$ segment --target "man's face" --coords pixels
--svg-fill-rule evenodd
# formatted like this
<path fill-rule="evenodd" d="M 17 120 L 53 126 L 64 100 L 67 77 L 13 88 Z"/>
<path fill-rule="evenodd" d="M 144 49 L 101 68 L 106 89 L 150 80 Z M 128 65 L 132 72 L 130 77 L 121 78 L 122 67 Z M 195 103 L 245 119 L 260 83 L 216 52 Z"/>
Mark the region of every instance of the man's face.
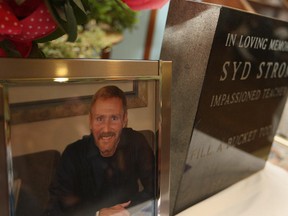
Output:
<path fill-rule="evenodd" d="M 96 144 L 100 151 L 100 154 L 104 157 L 108 157 L 112 156 L 115 152 L 119 141 L 122 129 L 126 126 L 127 120 L 127 115 L 124 111 L 121 99 L 116 97 L 112 98 L 105 99 L 99 98 L 94 104 L 91 109 L 90 118 L 90 128 L 94 137 Z"/>

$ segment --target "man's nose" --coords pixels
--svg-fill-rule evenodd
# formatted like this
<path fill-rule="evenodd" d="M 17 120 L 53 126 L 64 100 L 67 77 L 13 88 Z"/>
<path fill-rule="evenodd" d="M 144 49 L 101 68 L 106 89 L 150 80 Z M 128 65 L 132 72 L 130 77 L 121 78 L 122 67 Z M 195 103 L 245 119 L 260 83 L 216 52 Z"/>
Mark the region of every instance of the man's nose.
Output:
<path fill-rule="evenodd" d="M 110 127 L 111 123 L 109 119 L 106 119 L 103 125 L 103 131 L 106 132 L 110 131 Z"/>

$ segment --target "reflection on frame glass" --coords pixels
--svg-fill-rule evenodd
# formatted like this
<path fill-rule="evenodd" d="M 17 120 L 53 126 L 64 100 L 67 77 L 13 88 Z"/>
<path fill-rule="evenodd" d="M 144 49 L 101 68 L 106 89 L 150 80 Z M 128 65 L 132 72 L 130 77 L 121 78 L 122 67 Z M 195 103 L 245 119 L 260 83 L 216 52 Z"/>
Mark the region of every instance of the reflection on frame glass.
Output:
<path fill-rule="evenodd" d="M 2 160 L 1 165 L 7 166 L 7 173 L 2 169 L 1 174 L 7 176 L 7 185 L 0 183 L 2 187 L 10 193 L 8 197 L 2 196 L 1 199 L 8 201 L 1 203 L 2 214 L 7 209 L 4 215 L 84 215 L 93 215 L 107 211 L 127 211 L 133 215 L 155 215 L 170 209 L 162 209 L 161 202 L 167 206 L 168 187 L 164 190 L 161 182 L 169 182 L 167 164 L 169 164 L 169 151 L 162 147 L 163 151 L 158 148 L 161 132 L 166 129 L 162 125 L 161 117 L 165 108 L 160 106 L 161 102 L 167 93 L 163 96 L 161 88 L 166 85 L 159 70 L 159 62 L 145 62 L 153 66 L 154 74 L 145 77 L 126 70 L 123 74 L 106 78 L 100 75 L 87 79 L 85 72 L 74 78 L 69 78 L 73 71 L 66 76 L 70 81 L 54 84 L 51 73 L 47 72 L 47 79 L 30 77 L 28 70 L 25 79 L 14 77 L 10 79 L 1 78 L 3 91 L 2 96 L 11 99 L 8 104 L 2 101 L 1 105 L 7 105 L 3 109 L 3 125 L 9 126 L 11 131 L 7 133 L 7 127 L 0 132 L 5 132 L 6 141 L 1 141 L 1 148 L 6 147 L 8 163 Z M 145 94 L 145 104 L 135 108 L 135 98 L 141 98 Z M 91 95 L 100 90 L 95 100 L 91 104 Z M 161 159 L 165 159 L 165 168 L 161 169 L 164 164 Z M 95 60 L 95 66 L 102 60 Z M 9 161 L 13 161 L 13 166 L 9 166 Z M 38 112 L 41 107 L 46 111 Z M 17 112 L 23 113 L 16 118 Z M 170 144 L 167 140 L 164 146 Z M 134 69 L 138 67 L 136 61 Z M 82 98 L 89 94 L 89 98 Z M 66 103 L 72 99 L 73 103 Z M 74 104 L 74 110 L 70 109 Z M 68 115 L 64 115 L 67 109 Z M 112 63 L 107 60 L 106 64 Z M 127 102 L 127 111 L 125 98 Z"/>

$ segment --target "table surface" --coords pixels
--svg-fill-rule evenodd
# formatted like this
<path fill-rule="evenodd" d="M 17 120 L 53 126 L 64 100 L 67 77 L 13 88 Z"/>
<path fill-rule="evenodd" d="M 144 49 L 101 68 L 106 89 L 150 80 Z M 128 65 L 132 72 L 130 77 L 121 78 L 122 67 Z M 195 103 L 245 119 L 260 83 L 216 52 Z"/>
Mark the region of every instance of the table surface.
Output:
<path fill-rule="evenodd" d="M 193 215 L 197 216 L 201 215 L 202 216 L 283 216 L 288 215 L 288 172 L 282 168 L 275 165 L 267 161 L 264 169 L 237 183 L 209 198 L 185 210 L 176 216 L 189 216 Z"/>

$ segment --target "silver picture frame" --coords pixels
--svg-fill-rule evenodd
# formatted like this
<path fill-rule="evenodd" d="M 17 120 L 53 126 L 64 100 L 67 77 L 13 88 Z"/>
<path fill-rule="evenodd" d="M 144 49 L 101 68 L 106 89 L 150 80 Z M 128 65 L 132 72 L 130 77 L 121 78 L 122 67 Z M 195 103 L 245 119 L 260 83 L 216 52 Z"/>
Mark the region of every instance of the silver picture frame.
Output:
<path fill-rule="evenodd" d="M 57 106 L 51 108 L 51 103 L 56 102 L 52 100 L 45 100 L 38 102 L 13 104 L 9 103 L 9 88 L 17 86 L 24 86 L 59 85 L 63 85 L 59 81 L 66 84 L 83 84 L 113 82 L 133 82 L 133 91 L 127 92 L 128 104 L 129 108 L 141 107 L 145 107 L 148 102 L 147 97 L 147 86 L 145 82 L 154 81 L 153 89 L 155 96 L 155 135 L 155 143 L 157 143 L 155 148 L 156 160 L 156 194 L 153 215 L 169 215 L 170 185 L 170 139 L 171 103 L 170 99 L 171 93 L 171 83 L 172 63 L 168 61 L 125 60 L 72 59 L 21 59 L 1 58 L 0 63 L 0 156 L 0 215 L 7 216 L 15 215 L 15 205 L 19 191 L 19 182 L 15 181 L 13 170 L 13 150 L 11 142 L 11 129 L 12 125 L 23 124 L 38 121 L 44 121 L 56 118 L 63 118 L 67 117 L 57 111 L 61 105 L 62 99 L 56 99 Z M 51 110 L 52 114 L 47 119 L 44 113 L 42 117 L 37 119 L 38 111 L 43 108 L 47 110 Z M 27 119 L 22 119 L 25 115 L 26 111 L 31 109 L 34 110 Z M 81 98 L 80 102 L 85 104 L 87 99 L 86 96 Z M 68 117 L 77 116 L 73 111 Z M 23 114 L 15 118 L 17 112 Z M 64 100 L 72 100 L 76 99 L 72 97 Z"/>

